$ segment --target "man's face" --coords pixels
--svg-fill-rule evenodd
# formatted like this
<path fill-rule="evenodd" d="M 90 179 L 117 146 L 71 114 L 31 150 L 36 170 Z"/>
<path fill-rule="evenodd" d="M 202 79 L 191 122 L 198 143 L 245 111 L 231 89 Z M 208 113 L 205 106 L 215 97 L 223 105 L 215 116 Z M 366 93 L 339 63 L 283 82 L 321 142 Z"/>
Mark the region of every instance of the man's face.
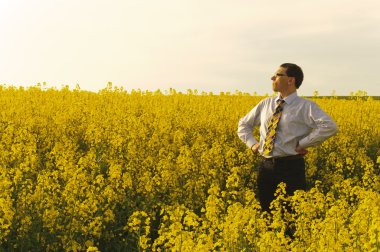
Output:
<path fill-rule="evenodd" d="M 289 78 L 286 73 L 286 68 L 280 67 L 275 73 L 272 77 L 271 80 L 273 81 L 272 83 L 272 87 L 273 91 L 282 93 L 282 92 L 286 91 L 289 87 Z"/>

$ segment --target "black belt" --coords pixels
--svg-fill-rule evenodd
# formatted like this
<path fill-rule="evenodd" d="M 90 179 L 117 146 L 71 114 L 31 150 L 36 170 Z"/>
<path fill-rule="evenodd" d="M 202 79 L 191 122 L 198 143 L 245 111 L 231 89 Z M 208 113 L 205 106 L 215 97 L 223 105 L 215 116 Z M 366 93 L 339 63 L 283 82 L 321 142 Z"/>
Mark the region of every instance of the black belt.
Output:
<path fill-rule="evenodd" d="M 301 159 L 305 156 L 299 154 L 299 155 L 284 156 L 280 157 L 272 157 L 270 158 L 262 157 L 262 160 L 268 162 L 283 161 L 299 159 Z"/>

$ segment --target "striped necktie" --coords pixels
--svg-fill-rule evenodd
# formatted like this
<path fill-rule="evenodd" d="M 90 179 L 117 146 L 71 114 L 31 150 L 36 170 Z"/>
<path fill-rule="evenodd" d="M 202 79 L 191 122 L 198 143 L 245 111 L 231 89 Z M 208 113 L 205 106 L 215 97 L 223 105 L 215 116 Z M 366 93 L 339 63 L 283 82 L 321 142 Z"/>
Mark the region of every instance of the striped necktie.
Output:
<path fill-rule="evenodd" d="M 285 101 L 281 99 L 277 100 L 277 105 L 275 111 L 272 116 L 269 123 L 263 149 L 263 154 L 265 155 L 269 155 L 273 150 L 276 133 L 276 131 L 282 112 L 283 108 L 282 106 Z"/>

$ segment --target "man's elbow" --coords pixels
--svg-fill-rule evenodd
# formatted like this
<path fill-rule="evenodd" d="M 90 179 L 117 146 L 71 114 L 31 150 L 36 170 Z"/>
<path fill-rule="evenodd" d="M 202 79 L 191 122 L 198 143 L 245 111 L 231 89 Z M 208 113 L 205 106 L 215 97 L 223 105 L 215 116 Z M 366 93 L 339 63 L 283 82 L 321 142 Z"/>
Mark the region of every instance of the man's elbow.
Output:
<path fill-rule="evenodd" d="M 331 127 L 331 131 L 332 133 L 331 134 L 332 136 L 337 134 L 338 132 L 338 125 L 334 122 L 333 122 Z"/>
<path fill-rule="evenodd" d="M 245 124 L 244 122 L 241 118 L 238 123 L 237 130 L 237 134 L 239 135 L 243 130 L 244 132 Z"/>
<path fill-rule="evenodd" d="M 241 139 L 242 137 L 245 133 L 244 129 L 240 123 L 239 124 L 237 128 L 237 131 L 236 132 L 239 138 Z"/>
<path fill-rule="evenodd" d="M 236 132 L 238 136 L 243 142 L 246 137 L 248 131 L 249 132 L 251 130 L 248 124 L 242 119 L 240 119 L 238 123 L 237 132 Z"/>

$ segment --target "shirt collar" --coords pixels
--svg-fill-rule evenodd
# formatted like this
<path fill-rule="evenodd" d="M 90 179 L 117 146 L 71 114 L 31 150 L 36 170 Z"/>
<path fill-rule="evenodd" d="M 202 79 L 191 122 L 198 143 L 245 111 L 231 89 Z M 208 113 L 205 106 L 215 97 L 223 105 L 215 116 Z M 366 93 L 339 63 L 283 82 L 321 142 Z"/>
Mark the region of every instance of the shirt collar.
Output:
<path fill-rule="evenodd" d="M 294 92 L 290 95 L 288 96 L 284 99 L 282 100 L 284 100 L 286 104 L 290 104 L 298 97 L 297 92 L 296 90 L 295 92 Z M 281 93 L 279 93 L 276 98 L 275 100 L 276 102 L 281 99 L 280 94 Z"/>

